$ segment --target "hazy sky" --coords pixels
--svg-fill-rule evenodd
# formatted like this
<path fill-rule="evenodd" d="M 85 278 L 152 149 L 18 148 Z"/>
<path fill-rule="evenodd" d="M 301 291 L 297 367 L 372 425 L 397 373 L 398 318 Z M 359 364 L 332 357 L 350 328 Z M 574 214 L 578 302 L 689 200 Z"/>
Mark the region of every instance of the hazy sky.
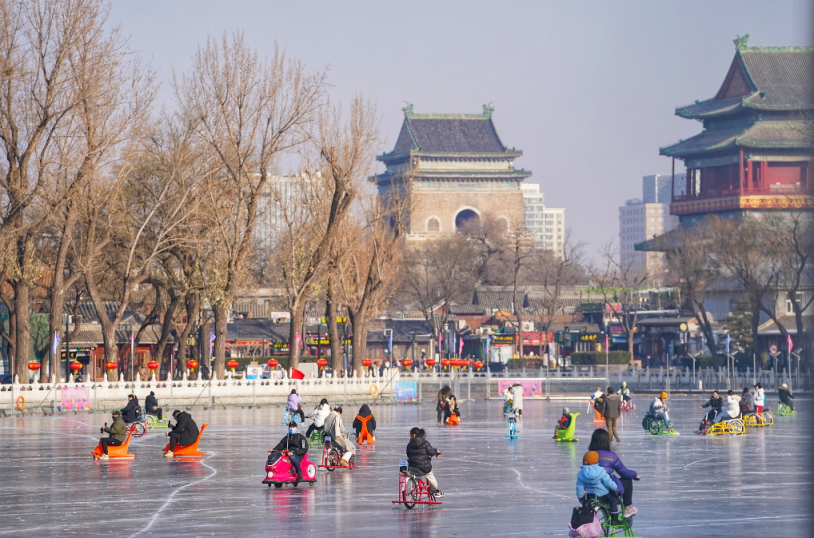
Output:
<path fill-rule="evenodd" d="M 674 116 L 675 107 L 715 96 L 735 52 L 732 38 L 750 33 L 749 45 L 812 45 L 812 2 L 687 1 L 673 2 L 480 2 L 470 1 L 396 2 L 148 1 L 130 2 L 122 0 L 113 4 L 112 20 L 120 23 L 133 48 L 152 61 L 162 79 L 188 68 L 196 45 L 210 36 L 241 28 L 252 47 L 271 52 L 275 40 L 315 70 L 329 66 L 333 98 L 345 101 L 357 90 L 375 101 L 381 114 L 387 152 L 392 149 L 401 124 L 405 102 L 414 103 L 416 113 L 480 113 L 482 104 L 493 103 L 495 124 L 505 145 L 525 151 L 515 165 L 532 171 L 530 182 L 540 183 L 548 206 L 565 207 L 567 224 L 592 253 L 617 234 L 618 207 L 627 199 L 641 196 L 641 176 L 656 173 L 670 173 L 670 159 L 658 155 L 659 148 L 700 132 L 702 124 Z M 171 95 L 165 82 L 161 97 L 168 100 Z"/>

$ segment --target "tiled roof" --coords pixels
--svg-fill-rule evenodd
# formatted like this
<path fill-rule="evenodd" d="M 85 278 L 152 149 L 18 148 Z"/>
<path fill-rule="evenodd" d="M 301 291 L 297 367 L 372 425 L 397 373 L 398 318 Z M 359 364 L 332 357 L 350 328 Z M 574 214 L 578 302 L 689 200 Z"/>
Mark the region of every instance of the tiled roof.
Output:
<path fill-rule="evenodd" d="M 739 146 L 758 148 L 810 148 L 814 147 L 811 137 L 811 127 L 802 122 L 763 122 L 757 123 L 757 124 L 738 137 L 737 142 Z"/>
<path fill-rule="evenodd" d="M 748 74 L 759 92 L 744 99 L 746 106 L 762 109 L 814 108 L 814 48 L 802 47 L 785 49 L 769 47 L 751 47 L 739 52 Z"/>
<path fill-rule="evenodd" d="M 686 118 L 705 118 L 723 114 L 727 114 L 741 108 L 742 102 L 742 98 L 738 97 L 724 100 L 709 99 L 704 101 L 697 102 L 691 105 L 680 107 L 676 109 L 676 115 Z"/>
<path fill-rule="evenodd" d="M 82 316 L 82 322 L 99 322 L 99 318 L 95 307 L 91 301 L 82 302 L 78 305 L 77 314 Z M 144 317 L 139 313 L 126 307 L 121 323 L 141 323 Z M 103 302 L 105 310 L 108 315 L 108 319 L 112 319 L 115 315 L 121 302 L 114 301 Z M 67 314 L 73 314 L 73 310 L 72 306 L 65 304 L 62 311 Z"/>
<path fill-rule="evenodd" d="M 457 304 L 455 305 L 450 305 L 449 309 L 450 313 L 461 316 L 462 315 L 472 315 L 476 316 L 481 315 L 487 315 L 486 309 L 483 305 L 469 304 Z"/>
<path fill-rule="evenodd" d="M 492 122 L 491 118 L 439 119 L 432 118 L 406 117 L 409 126 L 416 149 L 421 152 L 432 153 L 501 153 L 505 151 Z"/>
<path fill-rule="evenodd" d="M 284 341 L 288 341 L 289 329 L 289 323 L 279 324 L 272 323 L 264 319 L 242 319 L 236 320 L 232 323 L 227 324 L 227 341 L 263 340 L 267 340 L 271 342 Z"/>
<path fill-rule="evenodd" d="M 777 325 L 773 320 L 769 320 L 758 327 L 758 335 L 777 335 L 781 334 Z M 783 315 L 778 317 L 778 321 L 784 326 L 789 334 L 797 334 L 796 323 L 796 318 L 792 315 Z M 802 317 L 804 333 L 811 333 L 814 328 L 814 315 L 803 315 Z"/>
<path fill-rule="evenodd" d="M 683 156 L 705 151 L 714 151 L 734 146 L 736 138 L 745 131 L 743 125 L 738 127 L 725 129 L 706 130 L 701 133 L 690 138 L 660 149 L 660 154 L 668 156 Z"/>
<path fill-rule="evenodd" d="M 747 84 L 743 96 L 724 99 L 709 99 L 676 109 L 676 114 L 682 117 L 700 119 L 729 114 L 745 108 L 768 110 L 814 110 L 814 47 L 742 47 L 736 54 L 733 67 L 739 69 L 743 74 L 738 76 Z"/>
<path fill-rule="evenodd" d="M 473 303 L 491 309 L 497 309 L 511 311 L 514 297 L 512 290 L 504 291 L 499 291 L 476 289 L 473 298 Z M 517 296 L 522 298 L 524 294 L 520 291 Z"/>
<path fill-rule="evenodd" d="M 389 336 L 385 336 L 384 330 L 389 329 L 393 331 L 393 339 L 394 343 L 404 344 L 411 343 L 415 334 L 415 342 L 420 343 L 426 343 L 429 339 L 432 333 L 432 329 L 429 323 L 424 320 L 415 320 L 388 319 L 384 320 L 375 320 L 371 321 L 368 329 L 368 343 L 379 342 L 385 343 L 389 340 Z"/>
<path fill-rule="evenodd" d="M 681 157 L 699 153 L 716 151 L 733 147 L 805 149 L 814 147 L 807 126 L 802 122 L 777 122 L 763 121 L 747 127 L 743 126 L 720 129 L 708 129 L 695 136 L 659 150 L 662 155 Z"/>

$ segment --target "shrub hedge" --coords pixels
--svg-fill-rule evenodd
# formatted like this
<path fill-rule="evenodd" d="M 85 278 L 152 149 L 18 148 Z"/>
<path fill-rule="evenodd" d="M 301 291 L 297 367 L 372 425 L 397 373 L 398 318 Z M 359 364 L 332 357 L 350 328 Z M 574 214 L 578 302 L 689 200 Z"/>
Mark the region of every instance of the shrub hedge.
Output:
<path fill-rule="evenodd" d="M 571 354 L 571 360 L 573 365 L 605 365 L 606 356 L 604 352 L 593 351 L 595 352 L 576 352 Z M 626 351 L 610 351 L 608 355 L 608 364 L 622 365 L 630 363 L 630 354 Z"/>

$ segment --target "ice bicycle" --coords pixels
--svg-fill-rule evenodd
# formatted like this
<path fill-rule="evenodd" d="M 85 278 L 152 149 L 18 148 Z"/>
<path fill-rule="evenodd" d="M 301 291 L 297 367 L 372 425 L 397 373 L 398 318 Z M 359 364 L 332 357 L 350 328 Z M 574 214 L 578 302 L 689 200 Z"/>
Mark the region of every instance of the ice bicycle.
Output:
<path fill-rule="evenodd" d="M 586 503 L 594 509 L 602 527 L 605 536 L 614 536 L 635 537 L 632 527 L 632 521 L 633 515 L 625 518 L 620 516 L 619 522 L 613 523 L 610 508 L 607 502 L 597 496 L 595 488 L 588 487 L 586 490 Z M 625 506 L 620 502 L 619 515 L 624 512 Z"/>
<path fill-rule="evenodd" d="M 645 430 L 653 435 L 680 435 L 675 430 L 673 426 L 668 427 L 663 419 L 659 419 L 653 416 L 648 413 L 643 420 L 642 425 Z"/>
<path fill-rule="evenodd" d="M 418 469 L 409 466 L 407 461 L 401 460 L 399 466 L 398 500 L 391 501 L 394 504 L 403 504 L 408 510 L 414 508 L 415 505 L 438 505 L 443 504 L 437 500 L 432 489 L 423 472 Z"/>

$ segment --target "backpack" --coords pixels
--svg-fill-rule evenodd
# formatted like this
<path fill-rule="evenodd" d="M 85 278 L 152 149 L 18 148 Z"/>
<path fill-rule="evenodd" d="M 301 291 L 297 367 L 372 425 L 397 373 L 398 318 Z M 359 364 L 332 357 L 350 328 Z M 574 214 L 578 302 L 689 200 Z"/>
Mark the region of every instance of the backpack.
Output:
<path fill-rule="evenodd" d="M 570 538 L 596 538 L 604 533 L 600 522 L 596 514 L 592 508 L 587 506 L 582 506 L 573 509 L 571 521 L 568 526 Z"/>

